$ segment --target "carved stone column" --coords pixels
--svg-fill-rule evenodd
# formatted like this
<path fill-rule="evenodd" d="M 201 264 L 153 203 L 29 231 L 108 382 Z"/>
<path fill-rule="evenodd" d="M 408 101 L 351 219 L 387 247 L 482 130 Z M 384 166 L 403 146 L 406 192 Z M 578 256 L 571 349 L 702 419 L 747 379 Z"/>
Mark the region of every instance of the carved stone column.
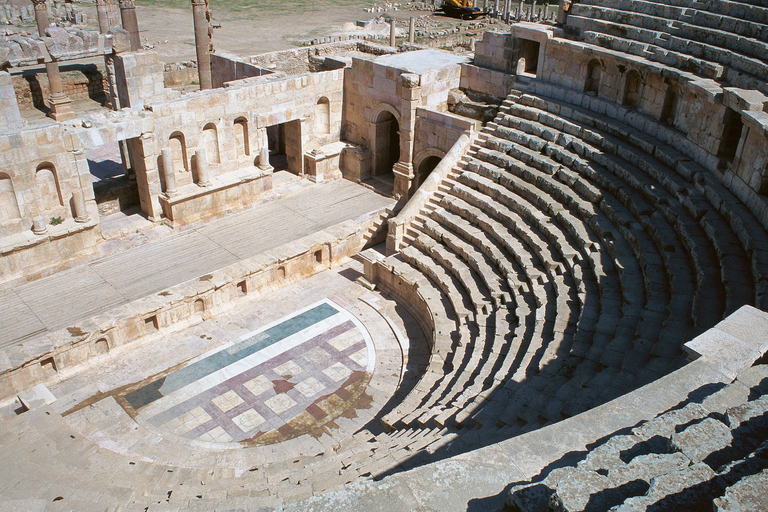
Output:
<path fill-rule="evenodd" d="M 211 186 L 209 175 L 209 171 L 207 157 L 205 149 L 200 149 L 196 151 L 197 177 L 197 185 L 201 187 L 207 187 Z"/>
<path fill-rule="evenodd" d="M 137 19 L 135 9 L 135 5 L 133 0 L 121 0 L 119 4 L 120 8 L 122 24 L 124 29 L 130 33 L 131 51 L 134 52 L 142 49 Z"/>
<path fill-rule="evenodd" d="M 162 172 L 165 183 L 165 194 L 169 197 L 175 196 L 177 193 L 177 189 L 175 179 L 175 174 L 174 170 L 172 149 L 169 146 L 161 149 Z"/>
<path fill-rule="evenodd" d="M 64 121 L 76 117 L 71 107 L 71 99 L 64 93 L 63 84 L 57 62 L 52 61 L 45 64 L 49 82 L 50 92 L 50 96 L 48 100 L 50 111 L 49 116 L 55 120 L 60 121 Z M 45 0 L 34 0 L 34 6 L 35 14 L 39 35 L 45 37 L 45 31 L 49 25 L 48 13 Z"/>
<path fill-rule="evenodd" d="M 106 0 L 97 0 L 97 16 L 99 25 L 99 29 L 102 34 L 106 33 L 110 30 L 109 17 L 109 8 Z"/>
<path fill-rule="evenodd" d="M 195 40 L 200 89 L 204 90 L 212 88 L 212 83 L 210 59 L 210 43 L 209 30 L 207 16 L 207 6 L 205 0 L 192 0 Z"/>

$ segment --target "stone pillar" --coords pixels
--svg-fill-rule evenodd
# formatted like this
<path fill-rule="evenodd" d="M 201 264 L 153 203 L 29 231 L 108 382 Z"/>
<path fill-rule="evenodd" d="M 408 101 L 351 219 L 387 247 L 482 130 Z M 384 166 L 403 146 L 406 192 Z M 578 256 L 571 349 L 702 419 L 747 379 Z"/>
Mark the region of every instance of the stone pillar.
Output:
<path fill-rule="evenodd" d="M 530 21 L 534 21 L 534 18 L 536 14 L 536 0 L 533 0 L 532 6 L 531 9 L 531 16 L 529 20 Z"/>
<path fill-rule="evenodd" d="M 208 23 L 206 13 L 206 5 L 205 0 L 192 0 L 195 40 L 199 80 L 201 90 L 205 90 L 213 88 L 212 83 L 210 59 L 210 45 L 208 31 Z"/>
<path fill-rule="evenodd" d="M 549 17 L 549 4 L 545 4 L 544 9 L 543 20 L 547 20 Z"/>
<path fill-rule="evenodd" d="M 510 23 L 510 12 L 511 0 L 505 0 L 504 9 L 505 10 L 504 15 L 504 19 L 506 23 Z"/>
<path fill-rule="evenodd" d="M 262 145 L 259 155 L 259 162 L 258 167 L 262 170 L 267 170 L 271 168 L 269 160 L 269 151 L 267 145 Z"/>
<path fill-rule="evenodd" d="M 523 15 L 524 5 L 523 1 L 521 0 L 518 7 L 516 18 L 518 22 L 521 21 Z"/>
<path fill-rule="evenodd" d="M 106 0 L 97 0 L 97 14 L 100 32 L 103 34 L 107 33 L 110 29 L 109 18 L 109 11 L 108 6 Z"/>
<path fill-rule="evenodd" d="M 120 7 L 121 17 L 123 28 L 130 33 L 131 51 L 135 52 L 141 49 L 141 44 L 137 19 L 136 16 L 134 0 L 120 0 Z"/>
<path fill-rule="evenodd" d="M 43 235 L 47 233 L 47 227 L 45 219 L 41 216 L 33 218 L 33 223 L 32 230 L 34 234 L 39 235 Z"/>
<path fill-rule="evenodd" d="M 196 153 L 197 181 L 198 186 L 203 187 L 209 187 L 211 184 L 209 178 L 209 172 L 206 151 L 203 149 L 198 149 Z"/>
<path fill-rule="evenodd" d="M 171 147 L 167 147 L 161 149 L 162 168 L 165 185 L 165 194 L 169 197 L 176 195 L 178 191 L 176 187 L 175 176 L 173 165 L 173 155 Z"/>
<path fill-rule="evenodd" d="M 494 17 L 498 17 L 499 9 L 499 0 L 494 0 L 493 15 Z"/>
<path fill-rule="evenodd" d="M 48 76 L 51 96 L 48 101 L 50 110 L 50 117 L 58 121 L 63 121 L 76 117 L 71 107 L 71 99 L 67 97 L 64 91 L 57 61 L 46 62 L 46 72 Z M 34 6 L 39 35 L 44 38 L 45 32 L 49 25 L 48 15 L 45 0 L 35 0 Z"/>
<path fill-rule="evenodd" d="M 403 107 L 400 122 L 400 153 L 399 160 L 393 165 L 394 183 L 393 195 L 398 199 L 408 197 L 415 176 L 412 162 L 416 116 L 416 111 L 421 105 L 421 91 L 420 76 L 416 74 L 404 73 L 400 76 L 402 94 L 401 98 Z"/>
<path fill-rule="evenodd" d="M 74 212 L 74 218 L 75 222 L 80 223 L 84 223 L 91 219 L 90 218 L 86 208 L 85 199 L 83 193 L 81 189 L 76 189 L 73 193 L 72 199 Z"/>
<path fill-rule="evenodd" d="M 396 26 L 395 19 L 391 17 L 390 26 L 390 46 L 395 47 L 396 45 Z"/>
<path fill-rule="evenodd" d="M 409 22 L 409 43 L 414 44 L 415 42 L 415 17 L 411 16 Z"/>

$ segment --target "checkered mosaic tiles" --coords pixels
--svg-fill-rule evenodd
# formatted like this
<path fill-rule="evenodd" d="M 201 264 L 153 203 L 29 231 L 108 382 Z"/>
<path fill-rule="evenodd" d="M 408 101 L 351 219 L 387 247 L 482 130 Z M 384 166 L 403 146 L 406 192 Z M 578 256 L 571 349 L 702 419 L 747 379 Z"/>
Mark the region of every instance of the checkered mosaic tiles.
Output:
<path fill-rule="evenodd" d="M 221 443 L 234 442 L 271 442 L 297 436 L 327 424 L 354 404 L 363 392 L 372 372 L 375 356 L 372 343 L 365 329 L 354 316 L 329 300 L 320 303 L 246 335 L 239 340 L 197 358 L 182 368 L 127 393 L 119 401 L 138 421 L 148 423 L 162 431 L 195 440 Z"/>

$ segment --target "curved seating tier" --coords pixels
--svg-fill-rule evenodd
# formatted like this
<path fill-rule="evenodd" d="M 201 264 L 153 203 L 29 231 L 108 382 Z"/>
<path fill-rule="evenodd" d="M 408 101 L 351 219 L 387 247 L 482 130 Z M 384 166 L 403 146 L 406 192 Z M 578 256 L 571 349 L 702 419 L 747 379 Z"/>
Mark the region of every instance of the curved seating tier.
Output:
<path fill-rule="evenodd" d="M 390 428 L 430 428 L 475 427 L 489 436 L 517 434 L 584 411 L 660 377 L 684 363 L 682 344 L 746 303 L 765 307 L 766 231 L 746 206 L 741 205 L 720 181 L 673 148 L 619 120 L 582 108 L 579 93 L 573 93 L 575 105 L 540 94 L 534 82 L 509 95 L 494 122 L 488 124 L 457 168 L 452 171 L 406 231 L 399 258 L 421 270 L 458 313 L 460 337 L 439 380 L 428 377 L 412 391 L 420 398 L 396 409 L 385 421 Z"/>
<path fill-rule="evenodd" d="M 615 50 L 639 56 L 709 78 L 724 80 L 736 86 L 749 89 L 767 90 L 768 68 L 768 7 L 726 1 L 698 2 L 663 2 L 651 0 L 582 0 L 573 5 L 566 24 L 579 30 L 584 41 Z"/>

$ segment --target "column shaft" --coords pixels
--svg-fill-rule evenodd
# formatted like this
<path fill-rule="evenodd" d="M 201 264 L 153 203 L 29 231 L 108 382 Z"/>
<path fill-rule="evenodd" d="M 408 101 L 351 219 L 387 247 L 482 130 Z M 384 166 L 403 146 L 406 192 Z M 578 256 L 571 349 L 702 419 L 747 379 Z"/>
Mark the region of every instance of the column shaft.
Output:
<path fill-rule="evenodd" d="M 130 33 L 131 51 L 135 52 L 141 49 L 141 44 L 140 37 L 135 9 L 135 5 L 133 0 L 122 0 L 120 3 L 120 8 L 122 24 L 124 29 Z"/>
<path fill-rule="evenodd" d="M 204 0 L 192 0 L 196 51 L 200 86 L 201 90 L 212 89 L 212 82 L 210 60 L 210 44 L 208 32 L 208 23 L 206 13 L 206 5 Z"/>

